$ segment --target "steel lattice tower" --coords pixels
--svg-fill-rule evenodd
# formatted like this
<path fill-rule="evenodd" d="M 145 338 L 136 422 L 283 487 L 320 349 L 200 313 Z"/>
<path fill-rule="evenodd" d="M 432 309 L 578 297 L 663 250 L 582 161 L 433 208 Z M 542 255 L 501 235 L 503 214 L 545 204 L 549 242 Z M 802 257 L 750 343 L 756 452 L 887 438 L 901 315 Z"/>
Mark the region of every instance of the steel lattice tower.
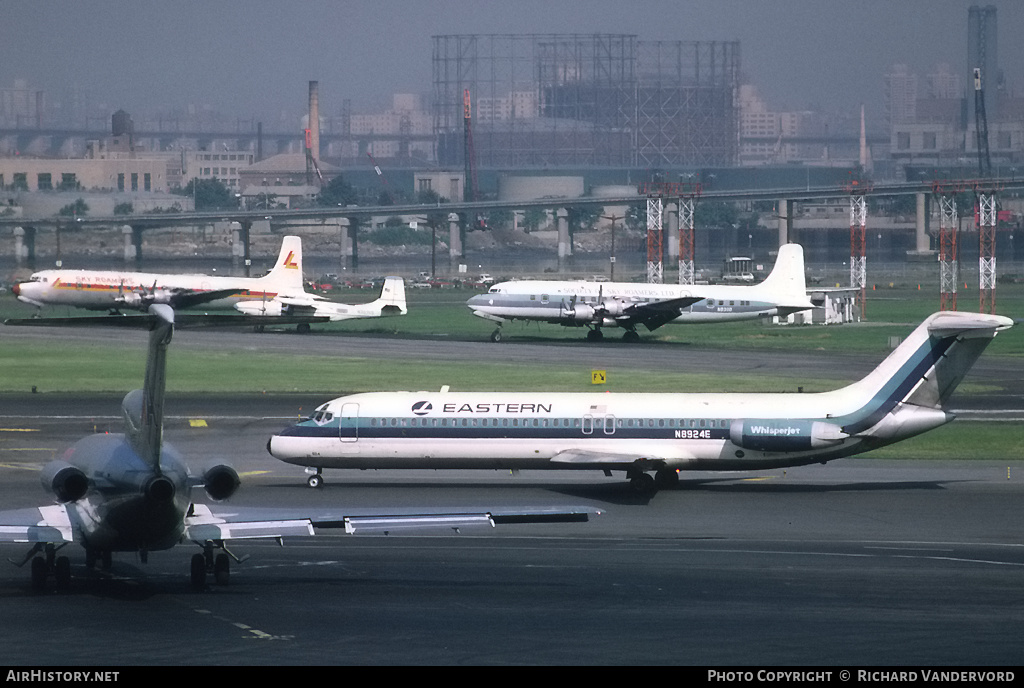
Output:
<path fill-rule="evenodd" d="M 979 246 L 979 261 L 980 313 L 995 314 L 996 265 L 995 247 L 997 214 L 996 209 L 996 195 L 991 192 L 980 192 L 978 196 Z"/>
<path fill-rule="evenodd" d="M 859 300 L 862 320 L 866 314 L 866 197 L 861 193 L 853 193 L 850 197 L 850 227 L 851 247 L 850 270 L 850 286 L 859 289 Z"/>
<path fill-rule="evenodd" d="M 647 198 L 647 283 L 663 283 L 663 246 L 662 213 L 663 202 L 661 196 Z"/>
<path fill-rule="evenodd" d="M 958 253 L 958 217 L 956 201 L 954 195 L 938 194 L 940 216 L 939 221 L 940 302 L 940 310 L 957 310 L 957 291 L 959 262 Z"/>

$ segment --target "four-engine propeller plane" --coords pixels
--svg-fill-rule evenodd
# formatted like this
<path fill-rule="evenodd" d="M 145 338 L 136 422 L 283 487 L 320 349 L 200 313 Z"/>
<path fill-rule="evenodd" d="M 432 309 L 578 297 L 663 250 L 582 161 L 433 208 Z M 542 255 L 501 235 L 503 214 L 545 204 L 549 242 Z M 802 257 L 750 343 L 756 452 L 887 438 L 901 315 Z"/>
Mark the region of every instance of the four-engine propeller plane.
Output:
<path fill-rule="evenodd" d="M 214 316 L 177 314 L 166 304 L 152 304 L 147 315 L 114 316 L 102 319 L 119 326 L 144 326 L 150 329 L 144 388 L 127 393 L 122 403 L 124 434 L 94 434 L 80 440 L 42 471 L 41 481 L 57 502 L 36 508 L 0 511 L 0 542 L 32 543 L 20 566 L 30 561 L 33 587 L 42 590 L 51 574 L 59 587 L 67 587 L 71 578 L 70 558 L 56 553 L 72 541 L 84 547 L 88 567 L 98 562 L 109 568 L 112 552 L 137 552 L 144 563 L 150 554 L 191 540 L 201 548 L 191 561 L 191 581 L 196 588 L 202 588 L 210 571 L 218 583 L 228 583 L 230 560 L 226 542 L 236 539 L 315 535 L 319 528 L 344 528 L 346 533 L 391 532 L 435 527 L 456 528 L 502 523 L 586 520 L 595 510 L 585 507 L 511 507 L 499 509 L 396 509 L 348 510 L 340 508 L 300 514 L 298 509 L 231 508 L 192 501 L 191 488 L 202 486 L 212 501 L 228 499 L 241 484 L 237 473 L 230 465 L 215 465 L 199 475 L 191 473 L 178 451 L 162 440 L 166 357 L 175 325 L 236 323 L 249 317 L 234 315 Z M 16 325 L 66 325 L 71 323 L 96 322 L 97 318 L 7 320 Z"/>
<path fill-rule="evenodd" d="M 625 330 L 623 338 L 628 341 L 639 340 L 637 329 L 641 325 L 652 331 L 668 323 L 693 324 L 753 319 L 777 315 L 784 316 L 814 307 L 807 295 L 802 247 L 795 243 L 780 247 L 774 269 L 762 283 L 748 286 L 724 285 L 684 285 L 607 282 L 528 280 L 503 282 L 492 286 L 487 293 L 471 297 L 466 304 L 476 316 L 499 323 L 491 337 L 491 341 L 501 341 L 501 325 L 508 320 L 528 320 L 553 323 L 569 327 L 588 327 L 588 340 L 600 340 L 603 336 L 602 327 L 619 327 Z"/>
<path fill-rule="evenodd" d="M 166 304 L 177 310 L 201 306 L 208 309 L 234 308 L 248 315 L 266 316 L 267 321 L 259 321 L 255 328 L 261 331 L 265 324 L 280 324 L 284 317 L 294 318 L 299 332 L 309 331 L 309 322 L 342 320 L 407 314 L 404 280 L 399 277 L 387 277 L 378 300 L 364 304 L 344 304 L 304 291 L 301 237 L 285 235 L 275 267 L 267 275 L 257 278 L 64 269 L 39 271 L 31 275 L 30 281 L 16 285 L 13 290 L 20 301 L 41 308 L 48 305 L 66 305 L 92 310 L 108 310 L 112 313 L 127 309 L 145 311 L 152 304 Z"/>
<path fill-rule="evenodd" d="M 270 438 L 267 450 L 278 459 L 307 467 L 311 487 L 322 485 L 322 468 L 385 469 L 577 469 L 622 470 L 638 491 L 676 482 L 680 469 L 751 470 L 808 464 L 849 456 L 894 443 L 950 422 L 949 397 L 993 337 L 1014 322 L 1002 316 L 943 311 L 930 316 L 872 372 L 861 380 L 838 390 L 819 393 L 482 393 L 423 392 L 365 393 L 337 398 L 318 407 L 312 416 Z"/>
<path fill-rule="evenodd" d="M 255 278 L 190 274 L 163 274 L 123 271 L 81 270 L 71 269 L 43 270 L 32 274 L 29 281 L 17 285 L 12 289 L 19 300 L 40 309 L 44 306 L 63 305 L 93 310 L 119 311 L 124 309 L 146 311 L 151 304 L 166 304 L 177 310 L 200 306 L 207 308 L 231 308 L 236 302 L 257 299 L 272 299 L 281 294 L 297 296 L 303 294 L 301 238 L 296 236 L 285 236 L 274 268 L 266 276 Z"/>

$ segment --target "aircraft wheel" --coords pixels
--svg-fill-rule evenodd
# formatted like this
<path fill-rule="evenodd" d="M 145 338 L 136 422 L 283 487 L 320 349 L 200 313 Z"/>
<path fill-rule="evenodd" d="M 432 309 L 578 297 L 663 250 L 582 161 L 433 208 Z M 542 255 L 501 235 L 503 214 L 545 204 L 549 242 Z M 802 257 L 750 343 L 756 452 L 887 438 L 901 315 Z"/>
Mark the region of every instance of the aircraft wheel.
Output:
<path fill-rule="evenodd" d="M 190 580 L 193 589 L 197 591 L 202 590 L 205 585 L 206 569 L 206 562 L 203 554 L 194 554 L 191 560 Z"/>
<path fill-rule="evenodd" d="M 627 330 L 623 335 L 623 341 L 628 342 L 639 342 L 640 338 L 639 334 L 634 330 Z"/>
<path fill-rule="evenodd" d="M 679 475 L 677 470 L 665 468 L 664 469 L 658 470 L 655 475 L 655 483 L 658 488 L 670 488 L 676 486 L 679 481 Z"/>
<path fill-rule="evenodd" d="M 214 577 L 217 584 L 222 585 L 228 585 L 230 577 L 230 561 L 227 555 L 222 553 L 217 556 L 215 560 L 214 571 Z"/>
<path fill-rule="evenodd" d="M 41 592 L 45 589 L 48 572 L 48 567 L 44 557 L 36 557 L 32 559 L 31 568 L 31 578 L 33 590 L 37 592 Z"/>
<path fill-rule="evenodd" d="M 297 333 L 301 334 L 305 334 L 310 332 L 310 325 L 307 323 L 301 323 L 296 326 Z"/>
<path fill-rule="evenodd" d="M 310 476 L 307 480 L 307 484 L 312 488 L 320 488 L 323 484 L 323 479 L 321 474 L 317 474 Z"/>
<path fill-rule="evenodd" d="M 588 332 L 586 337 L 588 341 L 599 341 L 603 340 L 603 332 L 599 329 L 593 329 Z"/>
<path fill-rule="evenodd" d="M 490 336 L 490 341 L 496 343 L 500 342 L 502 338 L 502 334 L 500 330 L 495 330 Z"/>
<path fill-rule="evenodd" d="M 68 589 L 71 579 L 71 570 L 69 557 L 64 556 L 56 558 L 55 565 L 55 581 L 58 589 Z"/>
<path fill-rule="evenodd" d="M 112 566 L 112 551 L 106 550 L 101 553 L 101 565 L 103 570 L 109 570 Z"/>
<path fill-rule="evenodd" d="M 630 479 L 630 486 L 635 493 L 642 494 L 651 494 L 655 492 L 655 480 L 651 475 L 644 473 Z"/>

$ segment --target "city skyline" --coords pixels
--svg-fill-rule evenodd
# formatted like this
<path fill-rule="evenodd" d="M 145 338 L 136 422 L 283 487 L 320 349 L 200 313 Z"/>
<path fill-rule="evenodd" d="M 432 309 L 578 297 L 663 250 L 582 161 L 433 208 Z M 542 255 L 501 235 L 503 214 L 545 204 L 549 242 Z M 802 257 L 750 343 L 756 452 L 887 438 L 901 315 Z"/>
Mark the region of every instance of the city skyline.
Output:
<path fill-rule="evenodd" d="M 866 0 L 854 6 L 797 0 L 756 3 L 740 0 L 629 3 L 520 0 L 515 3 L 461 0 L 285 3 L 257 0 L 244 3 L 182 1 L 169 6 L 135 4 L 117 0 L 45 5 L 15 0 L 6 4 L 0 34 L 7 50 L 0 71 L 0 88 L 11 88 L 18 78 L 57 101 L 72 89 L 88 93 L 92 106 L 144 115 L 209 110 L 230 117 L 289 121 L 305 113 L 308 81 L 320 81 L 322 116 L 337 116 L 347 99 L 356 113 L 388 108 L 393 93 L 427 93 L 431 86 L 431 36 L 453 34 L 630 33 L 645 41 L 740 41 L 742 73 L 772 109 L 812 109 L 850 113 L 865 104 L 870 121 L 884 118 L 884 76 L 896 62 L 922 75 L 943 62 L 966 74 L 968 8 L 975 4 L 996 6 L 1001 36 L 998 59 L 1010 88 L 1018 90 L 1024 47 L 1010 39 L 1010 27 L 1024 26 L 1024 3 L 945 0 L 894 3 Z"/>

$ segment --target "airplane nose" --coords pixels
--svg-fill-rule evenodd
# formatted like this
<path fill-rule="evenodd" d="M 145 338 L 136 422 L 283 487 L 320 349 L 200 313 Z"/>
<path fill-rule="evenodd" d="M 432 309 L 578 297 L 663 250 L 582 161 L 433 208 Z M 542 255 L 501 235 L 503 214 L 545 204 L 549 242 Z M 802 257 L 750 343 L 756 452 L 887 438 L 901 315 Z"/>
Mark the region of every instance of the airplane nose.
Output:
<path fill-rule="evenodd" d="M 21 293 L 20 284 L 16 284 L 12 287 L 12 291 L 15 296 L 20 296 Z"/>

